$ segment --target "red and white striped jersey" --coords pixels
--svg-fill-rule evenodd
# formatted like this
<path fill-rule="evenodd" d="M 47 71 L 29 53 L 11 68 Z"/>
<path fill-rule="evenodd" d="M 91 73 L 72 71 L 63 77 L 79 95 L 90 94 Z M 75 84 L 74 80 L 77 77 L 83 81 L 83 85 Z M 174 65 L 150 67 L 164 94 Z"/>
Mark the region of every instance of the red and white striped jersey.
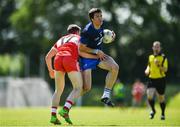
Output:
<path fill-rule="evenodd" d="M 62 37 L 55 43 L 54 48 L 56 48 L 58 52 L 56 55 L 63 56 L 71 56 L 75 59 L 79 58 L 78 57 L 78 49 L 80 36 L 76 34 L 70 34 L 66 35 Z"/>

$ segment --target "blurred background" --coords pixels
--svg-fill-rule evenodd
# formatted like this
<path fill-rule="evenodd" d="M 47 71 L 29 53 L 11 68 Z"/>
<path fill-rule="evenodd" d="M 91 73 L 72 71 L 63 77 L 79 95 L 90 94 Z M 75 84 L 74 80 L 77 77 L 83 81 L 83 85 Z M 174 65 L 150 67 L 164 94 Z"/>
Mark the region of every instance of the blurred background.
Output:
<path fill-rule="evenodd" d="M 104 45 L 104 52 L 112 56 L 120 66 L 119 79 L 124 84 L 125 90 L 124 100 L 126 100 L 124 105 L 128 106 L 132 105 L 132 92 L 133 84 L 136 79 L 140 79 L 142 83 L 146 86 L 146 79 L 144 72 L 147 64 L 148 56 L 152 51 L 152 43 L 157 40 L 162 43 L 163 51 L 166 55 L 169 61 L 169 70 L 167 74 L 167 99 L 169 99 L 180 91 L 180 41 L 180 0 L 97 0 L 25 0 L 0 0 L 0 96 L 0 106 L 7 107 L 30 106 L 45 106 L 50 105 L 51 97 L 54 90 L 54 81 L 50 79 L 47 70 L 44 59 L 45 55 L 57 40 L 64 34 L 66 34 L 66 29 L 69 24 L 75 23 L 83 28 L 89 21 L 88 16 L 89 8 L 96 7 L 101 8 L 103 12 L 103 17 L 107 28 L 115 31 L 116 35 L 115 42 Z M 99 101 L 103 91 L 104 83 L 106 72 L 99 69 L 93 72 L 93 82 L 91 92 L 85 95 L 80 102 L 81 105 L 96 105 L 103 106 Z M 66 87 L 62 99 L 62 103 L 65 98 L 71 89 L 71 85 L 68 79 L 66 79 Z M 142 100 L 145 106 L 145 99 Z"/>

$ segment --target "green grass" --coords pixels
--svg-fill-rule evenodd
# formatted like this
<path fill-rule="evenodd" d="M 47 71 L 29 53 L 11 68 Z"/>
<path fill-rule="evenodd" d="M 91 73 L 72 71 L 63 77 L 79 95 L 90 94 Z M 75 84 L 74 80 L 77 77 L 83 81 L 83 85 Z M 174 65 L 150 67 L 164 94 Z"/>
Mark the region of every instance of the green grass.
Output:
<path fill-rule="evenodd" d="M 125 109 L 117 108 L 112 109 L 110 108 L 90 107 L 86 107 L 78 108 L 76 107 L 72 109 L 71 114 L 70 114 L 75 126 L 170 126 L 180 126 L 180 110 L 177 108 L 167 108 L 167 117 L 165 121 L 161 121 L 160 118 L 160 113 L 158 112 L 153 120 L 148 119 L 148 113 L 149 113 L 147 108 L 123 108 Z M 24 109 L 1 109 L 0 114 L 0 126 L 53 126 L 49 122 L 50 115 L 49 111 L 50 112 L 49 108 L 28 108 Z M 63 125 L 66 125 L 63 119 L 62 121 Z"/>
<path fill-rule="evenodd" d="M 166 120 L 164 121 L 160 120 L 160 112 L 159 105 L 156 105 L 157 113 L 154 119 L 152 120 L 151 121 L 148 117 L 149 113 L 149 109 L 147 108 L 118 108 L 96 107 L 73 107 L 71 112 L 70 115 L 72 120 L 74 124 L 73 126 L 162 126 L 166 126 L 170 127 L 175 126 L 180 126 L 180 109 L 179 111 L 180 94 L 176 95 L 178 96 L 175 96 L 174 100 L 169 103 L 167 107 L 166 114 Z M 40 126 L 44 126 L 48 127 L 53 125 L 49 123 L 50 115 L 50 108 L 26 108 L 20 109 L 0 108 L 0 127 L 7 126 L 26 126 L 31 127 L 36 126 L 36 127 Z M 67 125 L 63 119 L 61 119 L 62 125 L 60 126 L 67 126 Z"/>

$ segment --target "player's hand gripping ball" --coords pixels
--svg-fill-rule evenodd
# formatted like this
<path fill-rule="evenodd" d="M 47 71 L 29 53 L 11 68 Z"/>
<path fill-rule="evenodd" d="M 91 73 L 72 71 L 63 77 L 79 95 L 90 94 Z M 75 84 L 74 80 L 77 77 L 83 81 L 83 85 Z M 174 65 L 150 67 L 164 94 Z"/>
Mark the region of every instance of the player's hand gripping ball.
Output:
<path fill-rule="evenodd" d="M 108 29 L 104 29 L 103 33 L 104 33 L 103 39 L 103 43 L 107 44 L 113 42 L 115 38 L 115 33 L 112 31 Z"/>

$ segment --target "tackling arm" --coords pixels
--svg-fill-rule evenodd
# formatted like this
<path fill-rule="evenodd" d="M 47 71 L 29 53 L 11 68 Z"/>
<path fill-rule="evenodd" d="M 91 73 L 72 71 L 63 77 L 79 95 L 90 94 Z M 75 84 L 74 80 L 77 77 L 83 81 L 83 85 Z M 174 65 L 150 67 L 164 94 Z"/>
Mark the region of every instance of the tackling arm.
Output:
<path fill-rule="evenodd" d="M 81 52 L 88 53 L 90 56 L 87 58 L 91 57 L 89 58 L 96 56 L 98 57 L 96 58 L 101 58 L 99 59 L 104 60 L 106 56 L 106 54 L 101 50 L 97 49 L 93 49 L 88 47 L 84 44 L 81 43 L 79 47 L 79 51 Z M 79 54 L 82 55 L 82 53 Z M 95 54 L 97 55 L 92 55 Z M 84 57 L 83 55 L 82 57 Z"/>
<path fill-rule="evenodd" d="M 93 49 L 88 47 L 84 44 L 81 43 L 79 47 L 80 52 L 92 53 L 90 54 L 94 53 L 92 54 L 97 54 L 98 53 L 98 49 Z"/>
<path fill-rule="evenodd" d="M 96 55 L 95 55 L 84 52 L 79 51 L 79 56 L 86 58 L 96 59 L 100 58 Z"/>

